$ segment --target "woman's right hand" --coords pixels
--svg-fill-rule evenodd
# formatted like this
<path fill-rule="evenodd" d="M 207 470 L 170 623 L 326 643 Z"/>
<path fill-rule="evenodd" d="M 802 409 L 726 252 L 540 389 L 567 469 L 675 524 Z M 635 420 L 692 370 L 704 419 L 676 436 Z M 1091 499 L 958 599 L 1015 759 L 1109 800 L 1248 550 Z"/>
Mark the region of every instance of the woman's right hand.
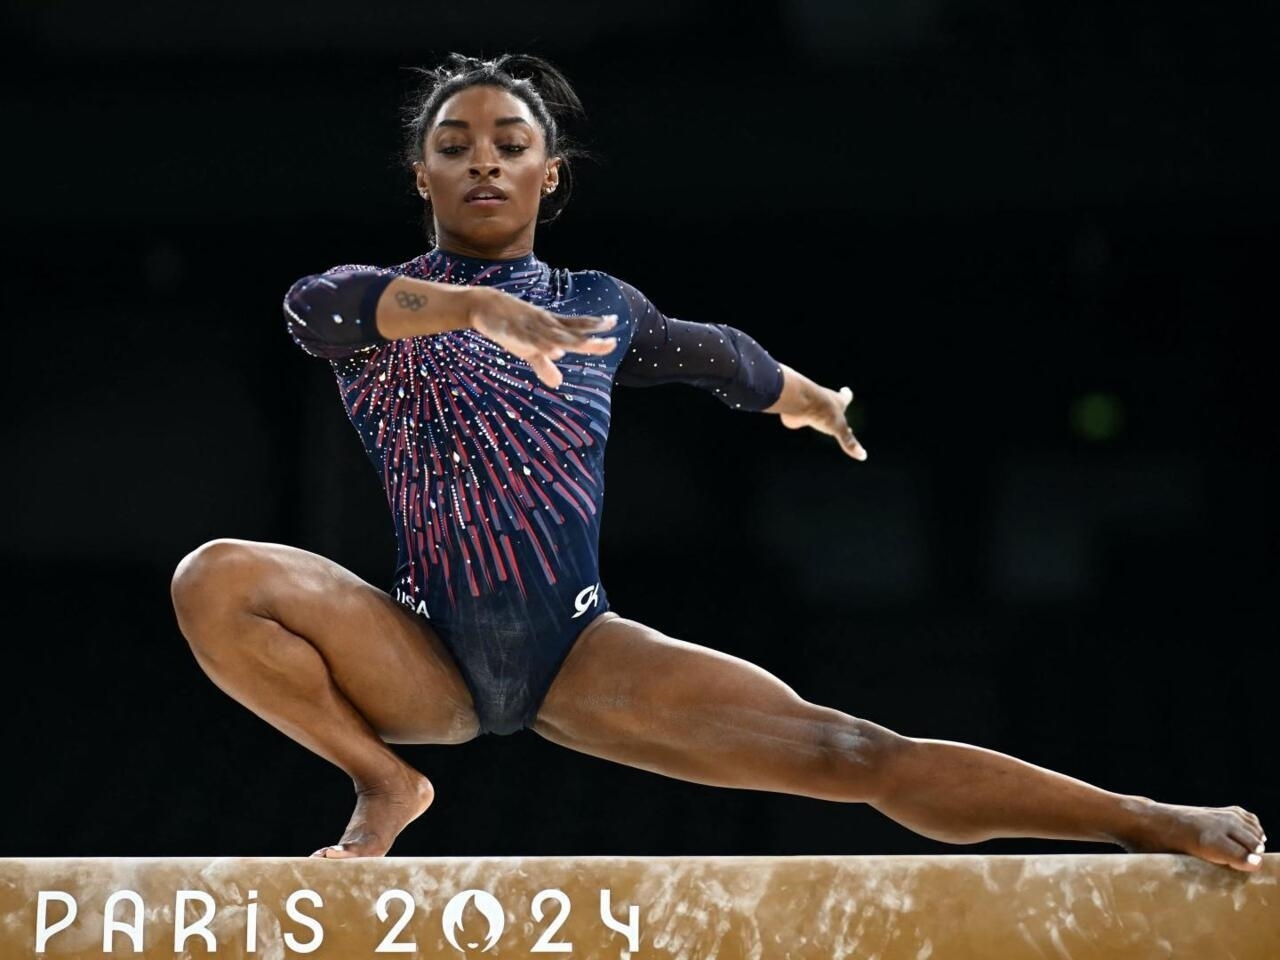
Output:
<path fill-rule="evenodd" d="M 526 360 L 542 382 L 553 388 L 559 387 L 564 378 L 554 363 L 568 352 L 602 355 L 610 354 L 617 345 L 617 337 L 600 338 L 593 335 L 614 328 L 617 316 L 574 316 L 554 314 L 494 288 L 476 287 L 468 291 L 468 326 L 519 358 Z"/>

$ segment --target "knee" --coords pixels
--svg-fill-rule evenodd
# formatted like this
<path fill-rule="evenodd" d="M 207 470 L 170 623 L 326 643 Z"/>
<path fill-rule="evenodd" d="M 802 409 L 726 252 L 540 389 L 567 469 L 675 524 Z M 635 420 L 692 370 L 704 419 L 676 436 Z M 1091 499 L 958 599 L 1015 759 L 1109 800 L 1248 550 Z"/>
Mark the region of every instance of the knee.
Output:
<path fill-rule="evenodd" d="M 823 767 L 840 787 L 845 799 L 856 802 L 874 802 L 890 791 L 895 762 L 910 745 L 909 739 L 873 722 L 845 715 L 822 724 L 820 740 L 820 754 Z"/>
<path fill-rule="evenodd" d="M 261 566 L 258 545 L 251 542 L 231 539 L 220 539 L 207 542 L 189 553 L 178 563 L 171 581 L 171 598 L 180 620 L 195 617 L 217 605 L 233 602 L 246 595 L 246 587 L 252 582 Z"/>

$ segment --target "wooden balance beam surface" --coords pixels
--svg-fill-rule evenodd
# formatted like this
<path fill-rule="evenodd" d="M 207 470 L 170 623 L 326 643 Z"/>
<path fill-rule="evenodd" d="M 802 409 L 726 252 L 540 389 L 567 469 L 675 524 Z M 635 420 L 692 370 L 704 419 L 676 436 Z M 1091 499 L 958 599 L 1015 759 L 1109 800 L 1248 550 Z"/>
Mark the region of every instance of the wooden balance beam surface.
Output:
<path fill-rule="evenodd" d="M 0 959 L 34 957 L 265 957 L 371 958 L 379 956 L 462 957 L 686 958 L 690 960 L 841 960 L 1071 960 L 1172 957 L 1280 960 L 1280 855 L 1267 855 L 1258 873 L 1245 874 L 1178 855 L 1132 855 L 1120 853 L 1040 856 L 928 856 L 405 858 L 329 861 L 302 858 L 140 859 L 0 859 Z"/>

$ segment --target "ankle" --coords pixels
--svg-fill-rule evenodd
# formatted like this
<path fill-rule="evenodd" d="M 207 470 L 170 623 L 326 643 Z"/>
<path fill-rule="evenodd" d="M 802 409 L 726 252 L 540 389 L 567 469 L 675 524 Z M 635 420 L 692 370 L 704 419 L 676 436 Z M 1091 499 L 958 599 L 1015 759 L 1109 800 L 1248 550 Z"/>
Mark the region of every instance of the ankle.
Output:
<path fill-rule="evenodd" d="M 1104 831 L 1104 838 L 1124 847 L 1143 846 L 1147 843 L 1151 830 L 1151 825 L 1156 815 L 1159 804 L 1150 798 L 1134 795 L 1123 795 L 1119 804 L 1120 813 L 1114 825 Z"/>
<path fill-rule="evenodd" d="M 361 771 L 359 775 L 353 775 L 352 782 L 357 795 L 383 795 L 419 791 L 421 782 L 425 782 L 426 778 L 416 770 L 402 763 L 398 763 L 374 770 Z"/>

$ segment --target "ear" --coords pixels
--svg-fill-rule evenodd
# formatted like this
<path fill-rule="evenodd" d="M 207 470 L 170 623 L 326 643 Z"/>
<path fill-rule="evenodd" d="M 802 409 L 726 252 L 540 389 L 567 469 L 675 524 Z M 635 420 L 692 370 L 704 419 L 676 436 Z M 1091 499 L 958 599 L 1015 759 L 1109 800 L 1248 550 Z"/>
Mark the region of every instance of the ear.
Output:
<path fill-rule="evenodd" d="M 416 187 L 417 191 L 424 200 L 429 198 L 430 192 L 426 175 L 425 164 L 421 161 L 414 161 L 412 165 L 414 170 Z"/>
<path fill-rule="evenodd" d="M 560 157 L 555 157 L 547 160 L 546 174 L 544 178 L 543 189 L 544 194 L 548 194 L 555 191 L 559 183 L 559 172 L 562 161 Z"/>

